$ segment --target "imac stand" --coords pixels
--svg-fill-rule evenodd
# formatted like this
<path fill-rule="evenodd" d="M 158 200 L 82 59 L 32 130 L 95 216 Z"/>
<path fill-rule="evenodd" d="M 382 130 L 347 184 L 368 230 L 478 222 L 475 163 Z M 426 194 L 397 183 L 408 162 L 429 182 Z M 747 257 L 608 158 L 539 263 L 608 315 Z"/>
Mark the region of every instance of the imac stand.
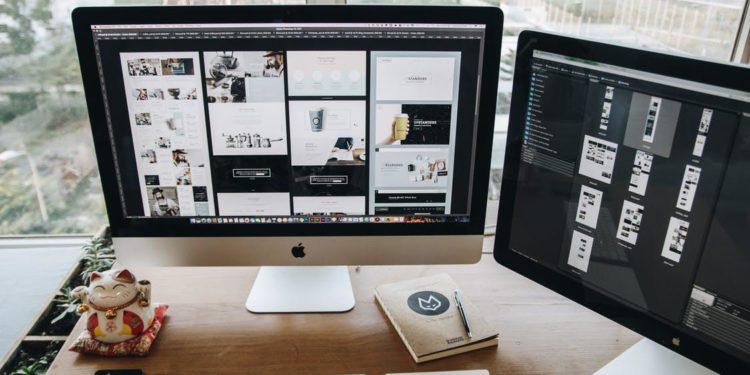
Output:
<path fill-rule="evenodd" d="M 262 266 L 259 271 L 246 302 L 246 308 L 252 313 L 307 313 L 330 312 L 346 312 L 351 310 L 355 303 L 348 267 L 344 266 Z"/>
<path fill-rule="evenodd" d="M 595 375 L 614 375 L 637 374 L 647 375 L 658 374 L 707 375 L 716 373 L 691 360 L 660 345 L 648 339 L 644 338 L 596 372 Z"/>

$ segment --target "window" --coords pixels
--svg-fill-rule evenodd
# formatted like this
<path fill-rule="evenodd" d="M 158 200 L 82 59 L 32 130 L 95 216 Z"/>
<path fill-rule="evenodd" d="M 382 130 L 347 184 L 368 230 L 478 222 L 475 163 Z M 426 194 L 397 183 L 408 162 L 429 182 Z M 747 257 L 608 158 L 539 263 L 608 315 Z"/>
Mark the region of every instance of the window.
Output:
<path fill-rule="evenodd" d="M 5 0 L 0 7 L 0 235 L 93 233 L 107 221 L 81 80 L 76 49 L 69 15 L 76 6 L 106 5 L 99 1 L 67 0 Z M 181 1 L 175 0 L 155 1 L 115 1 L 108 5 L 150 5 L 225 4 L 228 1 Z M 304 0 L 288 1 L 232 1 L 233 4 L 293 3 L 304 4 Z"/>
<path fill-rule="evenodd" d="M 90 233 L 106 222 L 106 216 L 70 22 L 70 13 L 75 6 L 105 4 L 91 0 L 6 0 L 0 7 L 0 235 Z M 348 4 L 490 5 L 503 7 L 505 18 L 495 136 L 493 150 L 490 198 L 497 199 L 503 162 L 517 35 L 524 29 L 547 30 L 613 42 L 725 60 L 737 60 L 746 55 L 747 30 L 739 32 L 747 2 L 743 0 L 517 0 L 497 1 L 463 0 L 389 1 L 369 0 L 348 0 Z M 165 0 L 161 1 L 115 0 L 108 5 L 265 4 L 304 4 L 304 0 L 232 1 L 220 0 Z"/>
<path fill-rule="evenodd" d="M 518 36 L 523 29 L 532 29 L 567 34 L 601 41 L 675 53 L 688 54 L 711 59 L 740 61 L 735 57 L 741 53 L 737 45 L 743 11 L 747 5 L 745 0 L 710 0 L 702 1 L 668 0 L 507 0 L 501 6 L 505 16 L 497 107 L 496 128 L 493 151 L 492 168 L 492 184 L 499 184 L 490 187 L 490 199 L 499 198 L 499 186 L 504 155 L 516 47 Z M 497 2 L 473 2 L 497 6 Z"/>

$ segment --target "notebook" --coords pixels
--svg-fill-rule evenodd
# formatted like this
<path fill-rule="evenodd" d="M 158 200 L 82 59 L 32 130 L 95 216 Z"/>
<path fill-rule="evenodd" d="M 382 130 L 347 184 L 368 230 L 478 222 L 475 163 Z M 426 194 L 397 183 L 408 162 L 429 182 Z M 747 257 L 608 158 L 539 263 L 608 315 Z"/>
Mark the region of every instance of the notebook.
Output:
<path fill-rule="evenodd" d="M 433 276 L 384 285 L 375 288 L 375 297 L 401 338 L 407 349 L 417 363 L 428 361 L 491 346 L 498 346 L 498 332 L 484 319 L 482 314 L 446 273 Z M 472 333 L 469 339 L 453 294 L 457 289 Z"/>

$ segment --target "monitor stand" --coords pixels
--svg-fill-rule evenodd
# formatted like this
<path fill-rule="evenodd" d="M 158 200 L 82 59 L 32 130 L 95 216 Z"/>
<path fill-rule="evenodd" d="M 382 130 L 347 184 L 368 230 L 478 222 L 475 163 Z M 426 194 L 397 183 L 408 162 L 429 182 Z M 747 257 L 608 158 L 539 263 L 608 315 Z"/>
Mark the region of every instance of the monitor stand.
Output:
<path fill-rule="evenodd" d="M 348 267 L 344 266 L 262 266 L 259 271 L 246 302 L 246 308 L 252 313 L 307 313 L 330 312 L 346 312 L 351 310 L 355 303 Z"/>
<path fill-rule="evenodd" d="M 670 374 L 693 375 L 715 374 L 716 373 L 691 360 L 662 346 L 659 344 L 644 338 L 595 373 L 597 375 L 609 375 L 640 374 L 644 375 L 659 374 Z"/>

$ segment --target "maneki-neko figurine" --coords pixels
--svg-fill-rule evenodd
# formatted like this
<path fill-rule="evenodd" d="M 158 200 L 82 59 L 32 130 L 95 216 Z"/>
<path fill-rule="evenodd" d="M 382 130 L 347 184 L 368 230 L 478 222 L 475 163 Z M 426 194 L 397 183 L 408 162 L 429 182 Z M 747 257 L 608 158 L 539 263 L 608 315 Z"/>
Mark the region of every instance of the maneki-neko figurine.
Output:
<path fill-rule="evenodd" d="M 147 354 L 161 327 L 167 305 L 152 304 L 150 299 L 151 291 L 150 281 L 138 280 L 128 269 L 114 269 L 108 271 L 91 273 L 89 287 L 81 286 L 74 289 L 72 295 L 82 301 L 78 308 L 79 313 L 86 314 L 86 329 L 70 349 L 75 351 L 111 356 L 143 355 Z"/>

